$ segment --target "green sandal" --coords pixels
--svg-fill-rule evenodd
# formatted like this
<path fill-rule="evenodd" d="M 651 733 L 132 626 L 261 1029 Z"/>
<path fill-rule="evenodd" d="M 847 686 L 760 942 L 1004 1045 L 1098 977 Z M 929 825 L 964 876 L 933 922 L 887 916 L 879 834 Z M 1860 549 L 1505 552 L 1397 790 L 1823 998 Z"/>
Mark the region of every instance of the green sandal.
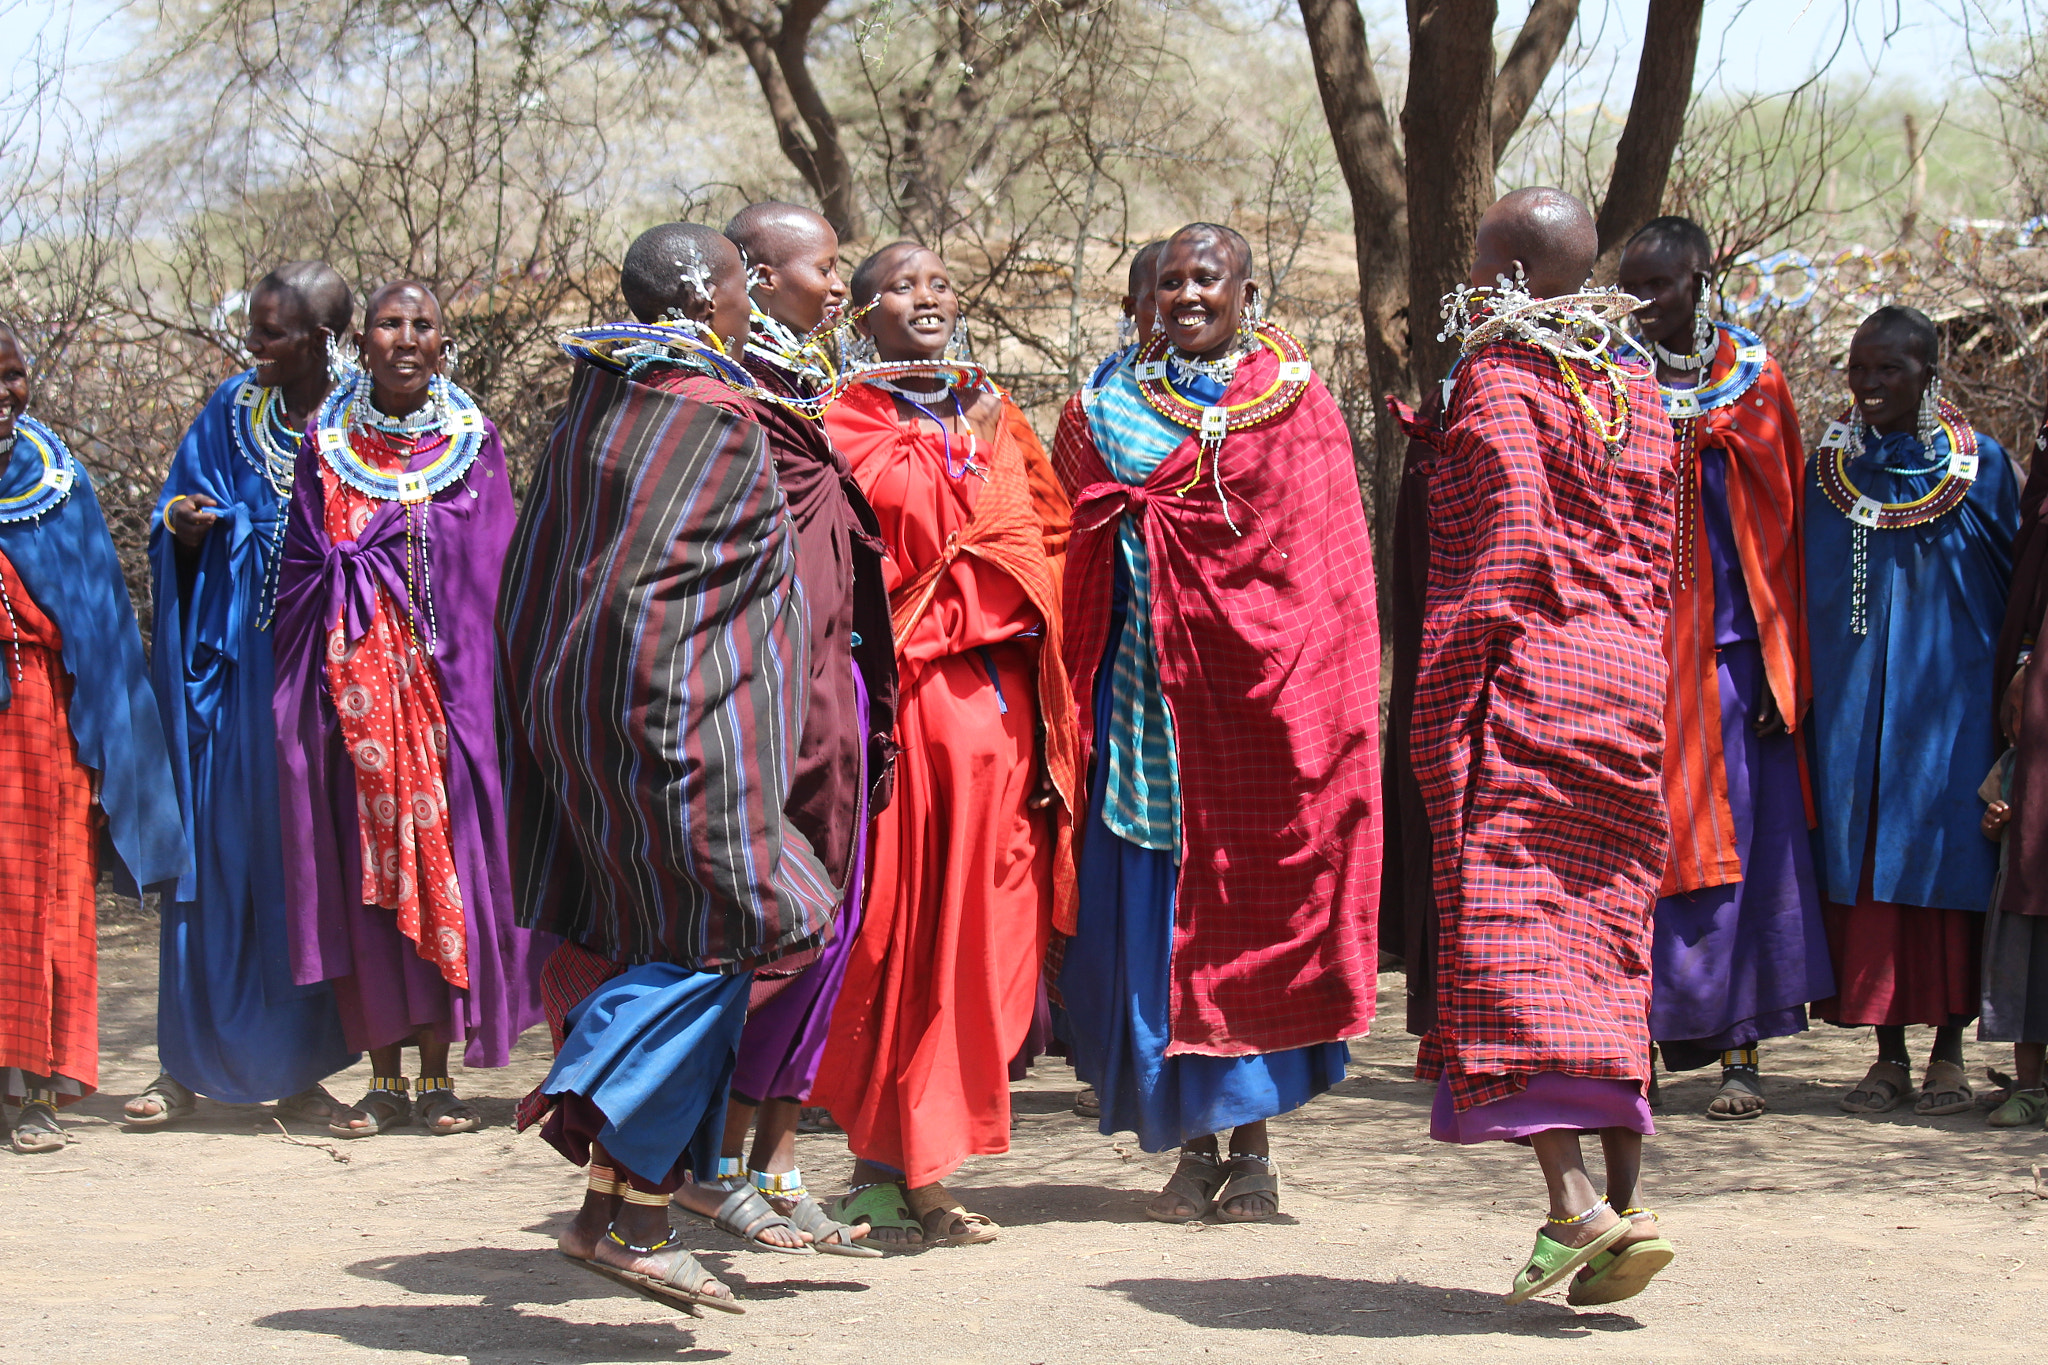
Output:
<path fill-rule="evenodd" d="M 1990 1113 L 1986 1121 L 1991 1128 L 2005 1129 L 2038 1126 L 2048 1117 L 2048 1089 L 2014 1090 L 2005 1101 Z"/>
<path fill-rule="evenodd" d="M 1630 1220 L 1621 1217 L 1613 1227 L 1584 1246 L 1573 1248 L 1553 1239 L 1543 1230 L 1538 1231 L 1532 1253 L 1516 1276 L 1513 1287 L 1505 1297 L 1508 1305 L 1517 1305 L 1556 1286 L 1625 1234 L 1631 1225 Z"/>
<path fill-rule="evenodd" d="M 921 1222 L 912 1217 L 900 1186 L 892 1182 L 864 1186 L 833 1201 L 829 1208 L 829 1215 L 835 1222 L 851 1227 L 866 1223 L 870 1232 L 861 1242 L 886 1254 L 899 1254 L 923 1251 L 924 1230 Z M 876 1238 L 874 1234 L 883 1230 L 917 1233 L 916 1241 L 887 1241 Z"/>
<path fill-rule="evenodd" d="M 1602 1252 L 1591 1259 L 1572 1283 L 1567 1294 L 1567 1303 L 1576 1306 L 1590 1306 L 1619 1302 L 1640 1293 L 1655 1275 L 1668 1266 L 1675 1257 L 1675 1247 L 1661 1236 Z M 1631 1223 L 1643 1220 L 1657 1221 L 1655 1213 L 1647 1209 L 1628 1209 L 1622 1215 Z"/>

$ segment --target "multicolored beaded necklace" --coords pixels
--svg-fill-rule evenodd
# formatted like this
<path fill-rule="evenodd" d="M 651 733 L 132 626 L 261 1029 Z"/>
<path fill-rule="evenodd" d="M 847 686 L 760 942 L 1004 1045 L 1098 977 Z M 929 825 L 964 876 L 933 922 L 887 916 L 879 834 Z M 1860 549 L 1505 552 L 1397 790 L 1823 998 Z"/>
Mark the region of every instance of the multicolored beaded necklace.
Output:
<path fill-rule="evenodd" d="M 1852 406 L 1830 425 L 1818 444 L 1814 464 L 1818 486 L 1831 505 L 1852 523 L 1852 570 L 1851 633 L 1868 635 L 1867 592 L 1867 539 L 1869 530 L 1898 530 L 1928 525 L 1958 508 L 1965 500 L 1979 472 L 1978 437 L 1962 412 L 1945 398 L 1937 404 L 1937 430 L 1927 449 L 1931 462 L 1922 469 L 1907 472 L 1921 474 L 1944 470 L 1942 479 L 1924 496 L 1905 503 L 1883 503 L 1862 492 L 1849 477 L 1850 460 L 1863 453 L 1863 425 Z"/>
<path fill-rule="evenodd" d="M 1313 373 L 1308 354 L 1300 342 L 1277 324 L 1261 320 L 1250 329 L 1250 340 L 1271 352 L 1279 362 L 1274 380 L 1265 391 L 1247 401 L 1226 405 L 1206 405 L 1193 402 L 1175 389 L 1169 372 L 1174 361 L 1188 368 L 1188 359 L 1173 353 L 1163 330 L 1142 347 L 1133 362 L 1133 374 L 1140 396 L 1161 418 L 1198 434 L 1197 455 L 1192 478 L 1176 493 L 1185 494 L 1201 482 L 1205 459 L 1228 525 L 1236 534 L 1242 534 L 1231 517 L 1220 470 L 1220 447 L 1228 434 L 1258 428 L 1287 415 L 1306 393 Z M 1230 366 L 1234 378 L 1236 360 Z"/>
<path fill-rule="evenodd" d="M 850 369 L 841 376 L 841 384 L 862 383 L 881 390 L 915 408 L 938 427 L 943 441 L 942 464 L 948 477 L 957 481 L 971 473 L 987 480 L 990 469 L 978 460 L 978 439 L 967 419 L 958 391 L 964 388 L 999 393 L 982 366 L 969 361 L 874 361 Z M 949 396 L 968 439 L 968 452 L 956 467 L 952 459 L 951 430 L 946 421 L 925 404 Z M 937 379 L 943 388 L 912 388 L 897 381 L 908 378 Z"/>

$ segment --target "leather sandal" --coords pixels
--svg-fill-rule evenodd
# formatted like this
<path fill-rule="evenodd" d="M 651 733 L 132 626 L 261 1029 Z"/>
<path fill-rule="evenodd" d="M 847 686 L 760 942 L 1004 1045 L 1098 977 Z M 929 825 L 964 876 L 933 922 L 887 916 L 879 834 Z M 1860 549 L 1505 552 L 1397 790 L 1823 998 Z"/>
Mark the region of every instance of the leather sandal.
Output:
<path fill-rule="evenodd" d="M 1224 1223 L 1244 1223 L 1266 1221 L 1279 1215 L 1280 1182 L 1270 1158 L 1246 1153 L 1233 1153 L 1223 1167 L 1226 1178 L 1216 1197 L 1216 1218 Z M 1230 1206 L 1233 1200 L 1261 1193 L 1272 1195 L 1274 1206 L 1272 1210 L 1247 1213 L 1232 1212 Z M 1240 1162 L 1258 1162 L 1259 1170 L 1234 1170 Z"/>
<path fill-rule="evenodd" d="M 148 1128 L 166 1125 L 193 1114 L 197 1107 L 197 1095 L 167 1073 L 160 1073 L 144 1090 L 123 1105 L 123 1123 L 132 1128 Z M 153 1100 L 157 1106 L 157 1112 L 150 1114 L 138 1113 L 134 1106 Z"/>
<path fill-rule="evenodd" d="M 815 1255 L 815 1249 L 811 1245 L 783 1246 L 761 1240 L 761 1234 L 774 1228 L 786 1228 L 794 1232 L 802 1231 L 791 1219 L 777 1212 L 750 1182 L 733 1188 L 711 1219 L 716 1227 L 744 1241 L 753 1250 L 800 1256 Z"/>
<path fill-rule="evenodd" d="M 1174 1170 L 1163 1186 L 1161 1195 L 1173 1195 L 1195 1210 L 1192 1214 L 1159 1211 L 1153 1206 L 1159 1202 L 1158 1195 L 1144 1208 L 1145 1216 L 1152 1221 L 1174 1224 L 1192 1223 L 1204 1218 L 1215 1208 L 1217 1193 L 1224 1185 L 1226 1178 L 1217 1159 L 1209 1154 L 1184 1149 Z"/>

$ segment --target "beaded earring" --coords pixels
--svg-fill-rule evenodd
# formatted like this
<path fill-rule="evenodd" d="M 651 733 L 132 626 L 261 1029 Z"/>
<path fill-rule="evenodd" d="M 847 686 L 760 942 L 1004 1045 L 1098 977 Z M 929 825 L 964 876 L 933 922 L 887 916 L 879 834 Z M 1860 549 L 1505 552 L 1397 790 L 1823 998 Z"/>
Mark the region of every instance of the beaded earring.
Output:
<path fill-rule="evenodd" d="M 874 339 L 852 328 L 839 334 L 838 341 L 840 369 L 844 369 L 877 363 L 878 353 Z"/>
<path fill-rule="evenodd" d="M 1128 348 L 1136 338 L 1136 325 L 1133 317 L 1127 314 L 1120 317 L 1117 324 L 1116 349 L 1121 350 Z"/>
<path fill-rule="evenodd" d="M 327 367 L 330 379 L 330 387 L 337 387 L 352 380 L 356 367 L 343 350 L 336 335 L 329 331 L 326 340 Z"/>
<path fill-rule="evenodd" d="M 1940 431 L 1940 404 L 1942 388 L 1941 375 L 1937 372 L 1930 375 L 1921 397 L 1918 414 L 1917 434 L 1924 447 L 1931 450 Z"/>
<path fill-rule="evenodd" d="M 947 345 L 943 358 L 948 361 L 959 363 L 972 363 L 971 342 L 964 319 L 958 319 Z"/>
<path fill-rule="evenodd" d="M 1702 277 L 1695 309 L 1694 332 L 1694 351 L 1700 358 L 1703 369 L 1711 364 L 1713 351 L 1716 347 L 1716 332 L 1710 309 L 1710 277 Z"/>
<path fill-rule="evenodd" d="M 449 338 L 445 343 L 443 355 L 444 364 L 442 374 L 448 377 L 454 377 L 458 371 L 460 356 L 460 349 L 458 344 L 453 338 Z"/>

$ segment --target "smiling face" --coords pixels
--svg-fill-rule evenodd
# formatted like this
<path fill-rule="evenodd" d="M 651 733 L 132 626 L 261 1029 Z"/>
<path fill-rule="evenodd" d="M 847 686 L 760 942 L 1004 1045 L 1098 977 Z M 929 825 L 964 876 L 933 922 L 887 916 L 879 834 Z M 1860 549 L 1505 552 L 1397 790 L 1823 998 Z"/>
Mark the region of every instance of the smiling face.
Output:
<path fill-rule="evenodd" d="M 1256 297 L 1256 286 L 1230 240 L 1214 233 L 1193 233 L 1175 236 L 1161 254 L 1157 265 L 1153 297 L 1157 313 L 1157 326 L 1182 354 L 1216 360 L 1226 353 L 1236 337 L 1240 319 Z"/>
<path fill-rule="evenodd" d="M 371 299 L 360 340 L 363 362 L 373 383 L 373 401 L 379 410 L 395 417 L 410 414 L 426 401 L 431 380 L 440 372 L 446 348 L 441 311 L 432 293 L 423 286 L 409 283 L 383 289 Z"/>
<path fill-rule="evenodd" d="M 942 259 L 924 247 L 905 247 L 886 260 L 874 276 L 877 304 L 857 324 L 875 341 L 878 356 L 885 361 L 935 360 L 943 356 L 958 321 L 960 304 Z"/>
<path fill-rule="evenodd" d="M 265 387 L 291 388 L 325 374 L 328 362 L 326 350 L 329 332 L 314 323 L 304 299 L 290 288 L 260 288 L 249 301 L 245 345 L 255 361 L 255 383 Z"/>
<path fill-rule="evenodd" d="M 10 331 L 0 327 L 0 439 L 12 439 L 16 421 L 28 405 L 30 373 L 27 362 L 18 341 Z"/>
<path fill-rule="evenodd" d="M 814 215 L 800 218 L 793 216 L 775 225 L 764 237 L 763 259 L 757 265 L 758 282 L 753 289 L 754 302 L 769 316 L 802 337 L 819 327 L 829 315 L 837 316 L 849 292 L 839 273 L 837 235 L 823 219 Z"/>
<path fill-rule="evenodd" d="M 1680 243 L 1644 236 L 1626 249 L 1619 264 L 1619 287 L 1645 303 L 1635 314 L 1644 339 L 1682 353 L 1691 352 L 1698 298 L 1706 272 Z"/>
<path fill-rule="evenodd" d="M 1904 328 L 1867 322 L 1859 328 L 1850 345 L 1846 374 L 1856 410 L 1870 428 L 1881 434 L 1915 430 L 1921 397 L 1936 368 L 1921 356 L 1911 334 Z"/>

